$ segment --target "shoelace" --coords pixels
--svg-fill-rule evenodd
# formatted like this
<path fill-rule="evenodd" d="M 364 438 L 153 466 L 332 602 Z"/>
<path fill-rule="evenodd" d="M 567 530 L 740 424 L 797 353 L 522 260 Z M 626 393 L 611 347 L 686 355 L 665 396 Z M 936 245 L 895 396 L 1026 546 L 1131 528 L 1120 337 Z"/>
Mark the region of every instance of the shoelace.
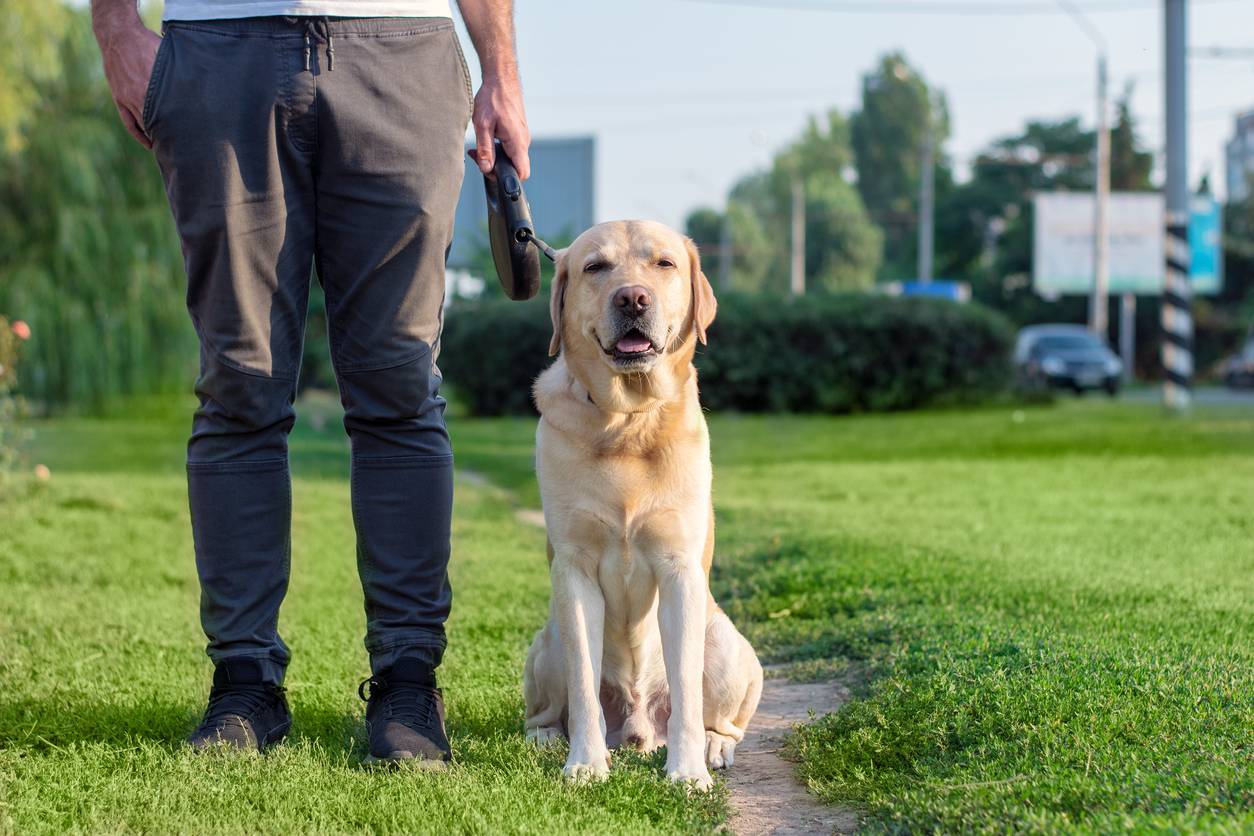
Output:
<path fill-rule="evenodd" d="M 211 692 L 207 709 L 201 725 L 203 726 L 228 716 L 235 715 L 246 717 L 262 708 L 278 694 L 282 693 L 284 689 L 274 686 L 234 685 L 219 689 L 215 689 Z"/>
<path fill-rule="evenodd" d="M 359 697 L 366 702 L 377 699 L 382 715 L 386 718 L 412 722 L 420 728 L 433 726 L 436 718 L 436 698 L 439 692 L 437 688 L 407 681 L 392 682 L 372 677 L 364 680 L 359 684 Z"/>

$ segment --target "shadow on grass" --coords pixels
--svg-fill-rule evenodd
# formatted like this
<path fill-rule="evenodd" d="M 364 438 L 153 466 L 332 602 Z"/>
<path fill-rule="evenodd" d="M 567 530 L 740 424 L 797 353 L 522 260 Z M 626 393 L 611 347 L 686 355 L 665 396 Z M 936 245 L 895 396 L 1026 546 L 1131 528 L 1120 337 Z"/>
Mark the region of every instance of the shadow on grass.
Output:
<path fill-rule="evenodd" d="M 174 751 L 183 748 L 185 739 L 200 721 L 203 706 L 198 703 L 155 700 L 143 702 L 107 702 L 92 698 L 74 703 L 63 696 L 0 702 L 0 748 L 63 751 L 81 744 L 130 745 L 143 742 L 152 743 Z M 363 723 L 361 714 L 332 708 L 294 706 L 291 741 L 311 743 L 329 753 L 356 761 L 365 755 Z"/>

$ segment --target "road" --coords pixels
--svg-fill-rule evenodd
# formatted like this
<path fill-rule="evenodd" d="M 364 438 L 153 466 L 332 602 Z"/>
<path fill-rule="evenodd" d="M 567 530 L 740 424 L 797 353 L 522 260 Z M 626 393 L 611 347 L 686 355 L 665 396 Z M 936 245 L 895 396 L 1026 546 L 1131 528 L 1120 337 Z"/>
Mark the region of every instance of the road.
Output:
<path fill-rule="evenodd" d="M 1218 386 L 1203 386 L 1194 390 L 1194 404 L 1206 405 L 1254 407 L 1254 389 L 1235 390 Z M 1157 387 L 1137 387 L 1124 390 L 1119 399 L 1130 402 L 1146 402 L 1159 401 L 1162 397 L 1161 388 Z"/>

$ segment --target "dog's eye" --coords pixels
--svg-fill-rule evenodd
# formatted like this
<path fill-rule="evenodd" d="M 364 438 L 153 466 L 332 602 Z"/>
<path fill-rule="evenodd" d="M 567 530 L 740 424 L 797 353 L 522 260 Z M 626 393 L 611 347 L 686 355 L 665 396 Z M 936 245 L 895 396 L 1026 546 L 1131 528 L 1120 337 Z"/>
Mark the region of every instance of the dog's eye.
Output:
<path fill-rule="evenodd" d="M 657 262 L 657 266 L 664 269 L 674 269 L 676 265 L 674 262 L 668 259 L 661 259 Z"/>
<path fill-rule="evenodd" d="M 604 262 L 595 261 L 586 265 L 584 269 L 584 273 L 596 273 L 602 271 L 607 266 Z"/>

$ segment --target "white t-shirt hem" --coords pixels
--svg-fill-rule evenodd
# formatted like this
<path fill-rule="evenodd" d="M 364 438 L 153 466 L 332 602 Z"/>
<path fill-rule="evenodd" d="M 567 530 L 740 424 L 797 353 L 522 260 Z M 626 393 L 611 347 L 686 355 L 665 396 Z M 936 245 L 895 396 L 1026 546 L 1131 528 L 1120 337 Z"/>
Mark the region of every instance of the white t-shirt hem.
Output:
<path fill-rule="evenodd" d="M 270 0 L 181 0 L 167 0 L 163 13 L 163 21 L 183 21 L 278 16 L 379 17 L 452 17 L 448 0 L 291 0 L 283 3 Z"/>

